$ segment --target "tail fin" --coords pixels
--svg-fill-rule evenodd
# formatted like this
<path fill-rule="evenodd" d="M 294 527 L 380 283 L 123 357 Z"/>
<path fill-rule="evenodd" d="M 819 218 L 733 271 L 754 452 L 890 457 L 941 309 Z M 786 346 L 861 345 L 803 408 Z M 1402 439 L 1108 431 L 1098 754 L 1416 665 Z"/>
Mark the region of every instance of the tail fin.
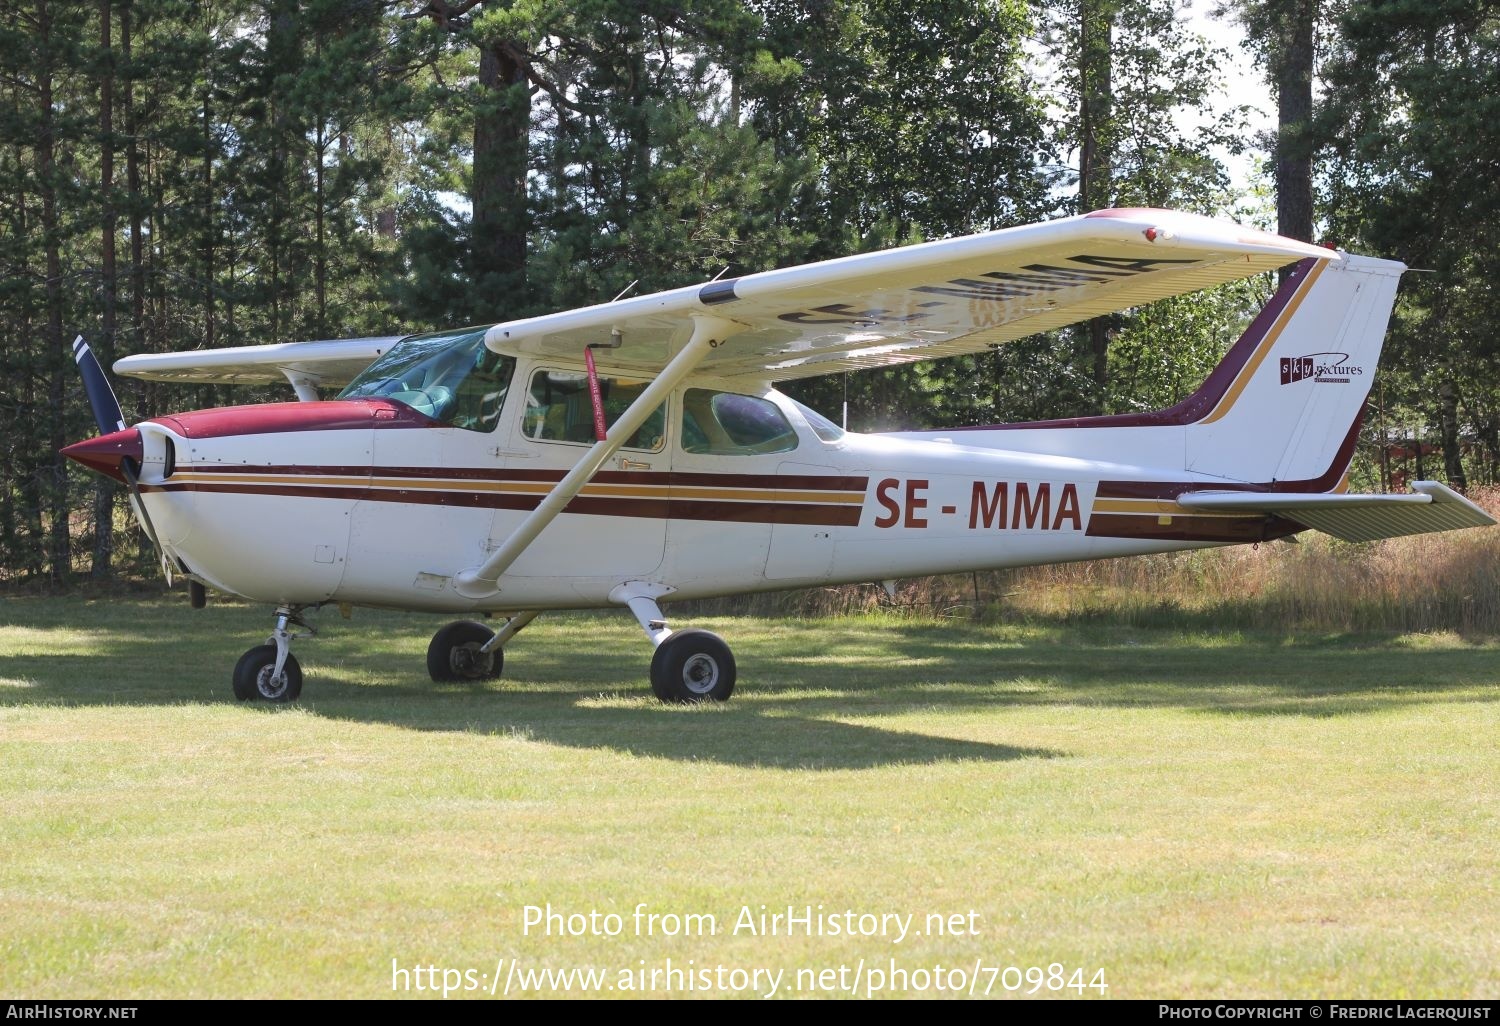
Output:
<path fill-rule="evenodd" d="M 914 439 L 943 435 L 966 446 L 1058 455 L 1156 468 L 1163 473 L 1186 471 L 1231 482 L 1278 486 L 1278 490 L 1324 492 L 1336 490 L 1347 472 L 1404 264 L 1391 261 L 1330 253 L 1329 259 L 1306 258 L 1290 271 L 1274 296 L 1198 390 L 1171 408 L 1149 412 L 903 434 Z"/>
<path fill-rule="evenodd" d="M 1215 395 L 1212 407 L 1185 427 L 1185 470 L 1236 481 L 1283 484 L 1296 481 L 1308 491 L 1333 491 L 1347 471 L 1404 264 L 1346 254 L 1341 261 L 1304 261 L 1231 353 L 1206 385 Z"/>

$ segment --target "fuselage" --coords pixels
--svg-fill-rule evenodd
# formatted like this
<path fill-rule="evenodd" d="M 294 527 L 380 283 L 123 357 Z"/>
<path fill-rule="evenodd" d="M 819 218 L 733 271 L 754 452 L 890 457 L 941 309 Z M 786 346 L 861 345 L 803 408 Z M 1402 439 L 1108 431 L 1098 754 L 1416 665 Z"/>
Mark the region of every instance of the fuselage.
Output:
<path fill-rule="evenodd" d="M 962 445 L 963 434 L 938 440 L 844 433 L 773 389 L 698 380 L 672 394 L 664 410 L 618 452 L 500 579 L 498 595 L 470 600 L 454 589 L 454 575 L 483 561 L 593 444 L 569 423 L 589 417 L 569 390 L 577 369 L 524 361 L 504 380 L 532 384 L 489 393 L 482 415 L 447 423 L 427 399 L 373 397 L 229 408 L 163 417 L 79 446 L 102 454 L 89 464 L 108 472 L 112 451 L 139 460 L 144 503 L 170 560 L 221 590 L 261 602 L 301 605 L 325 602 L 451 612 L 606 606 L 621 583 L 644 582 L 667 590 L 663 600 L 1118 556 L 1280 537 L 1298 525 L 1260 515 L 1188 515 L 1172 501 L 1177 492 L 1217 480 L 1159 467 Z"/>

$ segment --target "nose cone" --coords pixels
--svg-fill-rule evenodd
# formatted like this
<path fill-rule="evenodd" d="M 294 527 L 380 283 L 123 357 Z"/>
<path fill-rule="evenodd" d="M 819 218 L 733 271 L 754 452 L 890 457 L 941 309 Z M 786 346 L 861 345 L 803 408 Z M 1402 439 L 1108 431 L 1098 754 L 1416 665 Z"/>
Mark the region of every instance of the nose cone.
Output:
<path fill-rule="evenodd" d="M 128 457 L 139 467 L 143 454 L 143 445 L 139 430 L 133 427 L 76 443 L 61 450 L 62 454 L 86 467 L 123 483 L 125 479 L 120 467 L 122 460 Z"/>

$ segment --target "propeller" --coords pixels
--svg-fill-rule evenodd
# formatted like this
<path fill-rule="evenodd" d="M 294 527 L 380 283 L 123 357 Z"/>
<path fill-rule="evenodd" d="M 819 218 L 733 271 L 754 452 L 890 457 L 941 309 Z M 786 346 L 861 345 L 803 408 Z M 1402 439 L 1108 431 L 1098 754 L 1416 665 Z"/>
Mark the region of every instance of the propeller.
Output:
<path fill-rule="evenodd" d="M 79 334 L 73 342 L 73 354 L 82 378 L 91 409 L 101 436 L 110 436 L 127 430 L 124 414 L 103 368 L 83 337 Z M 139 482 L 139 443 L 137 439 L 134 457 L 121 451 L 111 462 L 117 461 L 119 475 L 127 487 L 133 512 L 158 555 L 160 563 L 170 586 L 173 576 L 172 562 L 160 542 L 142 497 Z M 190 600 L 193 608 L 203 608 L 207 596 L 201 583 L 189 575 Z M 69 449 L 81 450 L 98 443 L 81 443 Z"/>
<path fill-rule="evenodd" d="M 82 377 L 86 393 L 100 433 L 104 435 L 123 430 L 127 427 L 121 407 L 98 360 L 83 337 L 79 334 L 73 342 L 74 357 Z"/>

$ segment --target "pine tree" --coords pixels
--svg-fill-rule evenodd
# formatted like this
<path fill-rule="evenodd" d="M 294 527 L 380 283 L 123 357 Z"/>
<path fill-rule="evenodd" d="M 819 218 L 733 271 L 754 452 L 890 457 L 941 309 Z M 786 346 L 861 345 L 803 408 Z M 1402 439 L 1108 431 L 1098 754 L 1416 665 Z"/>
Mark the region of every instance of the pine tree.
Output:
<path fill-rule="evenodd" d="M 1047 6 L 1045 39 L 1055 76 L 1052 93 L 1064 115 L 1058 125 L 1057 147 L 1074 158 L 1065 173 L 1076 185 L 1076 212 L 1115 206 L 1166 207 L 1216 215 L 1229 204 L 1228 176 L 1215 152 L 1235 152 L 1243 145 L 1240 119 L 1234 110 L 1208 117 L 1219 82 L 1218 69 L 1224 56 L 1178 22 L 1176 5 L 1167 0 L 1062 0 Z M 1085 406 L 1099 413 L 1140 400 L 1123 394 L 1115 380 L 1114 340 L 1128 327 L 1125 317 L 1096 318 L 1077 329 L 1077 368 L 1054 375 L 1061 381 L 1087 381 Z M 1189 367 L 1198 364 L 1190 353 L 1174 353 L 1168 358 Z M 1233 323 L 1239 318 L 1212 298 L 1205 301 Z M 1159 337 L 1155 345 L 1168 350 L 1173 340 Z M 1200 117 L 1201 122 L 1188 128 L 1184 115 Z M 1151 383 L 1145 393 L 1160 391 Z"/>
<path fill-rule="evenodd" d="M 1313 142 L 1327 148 L 1324 195 L 1331 233 L 1343 246 L 1399 259 L 1427 272 L 1406 277 L 1387 346 L 1384 378 L 1395 404 L 1405 406 L 1441 439 L 1445 474 L 1455 486 L 1467 486 L 1473 469 L 1491 480 L 1500 443 L 1500 398 L 1495 385 L 1500 349 L 1491 326 L 1500 320 L 1500 297 L 1492 285 L 1500 271 L 1500 178 L 1494 172 L 1500 145 L 1493 103 L 1500 90 L 1500 14 L 1482 0 L 1455 0 L 1442 4 L 1409 3 L 1351 4 L 1342 12 L 1325 69 L 1328 90 L 1316 119 Z M 1476 451 L 1469 467 L 1462 460 L 1466 447 Z"/>

